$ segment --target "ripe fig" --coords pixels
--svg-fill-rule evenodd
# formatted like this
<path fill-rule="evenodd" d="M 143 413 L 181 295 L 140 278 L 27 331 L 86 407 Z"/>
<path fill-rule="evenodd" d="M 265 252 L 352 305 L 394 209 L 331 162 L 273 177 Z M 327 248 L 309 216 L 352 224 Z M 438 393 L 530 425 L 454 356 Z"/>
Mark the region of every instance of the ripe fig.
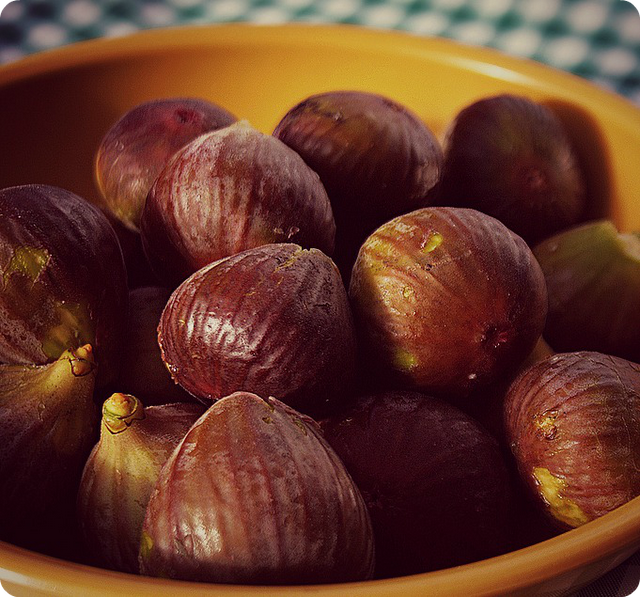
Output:
<path fill-rule="evenodd" d="M 148 506 L 143 528 L 140 556 L 140 570 L 143 574 L 205 582 L 259 584 L 305 584 L 343 582 L 369 579 L 373 569 L 373 538 L 369 516 L 361 495 L 340 460 L 323 438 L 320 429 L 314 421 L 275 399 L 263 399 L 254 394 L 239 391 L 218 401 L 197 421 L 163 467 Z"/>
<path fill-rule="evenodd" d="M 209 265 L 195 273 L 175 290 L 164 309 L 158 330 L 158 338 L 164 360 L 175 381 L 196 397 L 207 402 L 241 390 L 272 396 L 307 414 L 316 415 L 336 407 L 348 393 L 356 375 L 356 347 L 355 332 L 347 295 L 338 271 L 332 260 L 317 249 L 306 250 L 297 245 L 276 243 L 247 250 Z"/>
<path fill-rule="evenodd" d="M 445 157 L 439 202 L 477 209 L 495 217 L 531 244 L 580 221 L 586 209 L 585 186 L 578 159 L 561 121 L 550 108 L 522 96 L 505 94 L 479 99 L 459 112 L 446 133 L 444 147 Z"/>
<path fill-rule="evenodd" d="M 295 152 L 274 137 L 262 134 L 243 120 L 223 129 L 202 135 L 175 154 L 151 188 L 142 214 L 141 229 L 143 247 L 155 272 L 168 285 L 175 287 L 195 271 L 217 259 L 251 248 L 269 243 L 292 242 L 308 247 L 316 247 L 330 255 L 334 249 L 335 223 L 327 194 L 318 177 Z"/>
<path fill-rule="evenodd" d="M 102 386 L 115 379 L 118 369 L 128 298 L 126 274 L 119 242 L 106 217 L 87 201 L 66 190 L 46 185 L 26 185 L 0 190 L 0 266 L 2 277 L 0 293 L 0 362 L 15 364 L 44 364 L 58 358 L 65 350 L 78 348 L 88 343 L 94 347 L 98 370 L 97 384 Z"/>
<path fill-rule="evenodd" d="M 333 257 L 347 280 L 361 244 L 374 229 L 391 218 L 428 204 L 428 195 L 439 179 L 443 158 L 441 147 L 433 133 L 419 117 L 404 106 L 385 96 L 361 91 L 342 90 L 322 93 L 306 98 L 288 111 L 276 127 L 273 134 L 301 155 L 307 164 L 318 173 L 329 195 L 336 221 L 336 250 Z"/>
<path fill-rule="evenodd" d="M 378 228 L 363 244 L 354 267 L 349 291 L 366 367 L 370 370 L 378 370 L 381 380 L 389 384 L 418 389 L 442 396 L 464 397 L 514 371 L 531 352 L 541 335 L 547 308 L 546 288 L 541 270 L 526 243 L 496 219 L 474 210 L 462 208 L 430 207 L 400 216 Z"/>
<path fill-rule="evenodd" d="M 36 550 L 52 542 L 61 543 L 64 539 L 51 533 L 57 521 L 63 518 L 74 502 L 83 466 L 93 444 L 98 415 L 93 400 L 94 385 L 96 372 L 91 346 L 87 345 L 77 349 L 67 350 L 53 363 L 42 365 L 0 365 L 0 538 Z"/>
<path fill-rule="evenodd" d="M 100 440 L 91 453 L 85 465 L 78 494 L 77 511 L 83 542 L 93 559 L 94 565 L 134 573 L 138 573 L 138 556 L 142 526 L 148 501 L 163 465 L 190 428 L 204 411 L 203 405 L 179 403 L 145 407 L 135 396 L 115 393 L 103 403 Z"/>
<path fill-rule="evenodd" d="M 533 250 L 545 276 L 549 298 L 549 311 L 544 334 L 557 351 L 565 352 L 583 350 L 596 351 L 640 362 L 640 233 L 630 234 L 619 233 L 612 221 L 603 220 L 592 222 L 563 231 L 536 246 Z"/>
<path fill-rule="evenodd" d="M 235 122 L 236 118 L 222 107 L 200 98 L 179 97 L 157 99 L 142 103 L 127 111 L 108 131 L 102 140 L 97 152 L 95 162 L 96 183 L 108 209 L 129 229 L 139 231 L 140 218 L 148 192 L 160 172 L 175 152 L 201 134 L 227 126 Z"/>
<path fill-rule="evenodd" d="M 519 375 L 508 391 L 504 404 L 505 430 L 522 478 L 541 508 L 563 529 L 577 527 L 609 512 L 640 494 L 640 472 L 636 466 L 640 456 L 640 365 L 616 357 L 594 352 L 584 351 L 554 355 L 534 365 Z"/>
<path fill-rule="evenodd" d="M 420 393 L 408 391 L 389 391 L 360 397 L 348 409 L 321 422 L 326 439 L 340 457 L 363 495 L 371 516 L 376 546 L 376 576 L 383 577 L 417 573 L 462 564 L 495 555 L 507 549 L 511 492 L 505 464 L 496 441 L 474 420 L 452 405 Z"/>

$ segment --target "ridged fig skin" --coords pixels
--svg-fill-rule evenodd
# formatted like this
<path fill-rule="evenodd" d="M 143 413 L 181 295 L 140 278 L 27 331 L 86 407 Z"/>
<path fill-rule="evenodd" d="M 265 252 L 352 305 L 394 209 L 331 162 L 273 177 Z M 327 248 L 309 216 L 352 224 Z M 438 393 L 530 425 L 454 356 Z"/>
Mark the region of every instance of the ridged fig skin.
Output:
<path fill-rule="evenodd" d="M 359 338 L 364 370 L 377 372 L 378 380 L 389 386 L 420 390 L 443 397 L 464 397 L 514 371 L 531 352 L 541 336 L 547 311 L 547 295 L 542 271 L 526 243 L 496 219 L 475 210 L 463 208 L 428 207 L 397 217 L 376 230 L 361 247 L 352 275 L 349 292 Z"/>
<path fill-rule="evenodd" d="M 544 273 L 549 297 L 549 311 L 544 333 L 553 347 L 560 352 L 584 350 L 595 351 L 620 357 L 640 363 L 640 233 L 620 233 L 612 221 L 598 220 L 563 231 L 535 246 L 533 251 Z"/>
<path fill-rule="evenodd" d="M 214 403 L 191 429 L 163 468 L 147 509 L 141 545 L 140 568 L 142 574 L 205 582 L 255 584 L 312 584 L 365 580 L 371 577 L 374 563 L 374 545 L 370 520 L 361 495 L 337 455 L 326 442 L 314 421 L 275 399 L 263 399 L 254 394 L 239 391 Z"/>
<path fill-rule="evenodd" d="M 134 106 L 113 124 L 103 138 L 96 154 L 94 170 L 97 186 L 108 209 L 129 229 L 138 232 L 141 215 L 148 192 L 159 173 L 176 151 L 201 134 L 227 126 L 236 121 L 236 117 L 220 106 L 200 98 L 186 97 L 175 97 L 151 100 Z"/>
<path fill-rule="evenodd" d="M 562 122 L 551 109 L 524 96 L 503 94 L 480 99 L 467 106 L 458 113 L 445 135 L 444 148 L 445 157 L 438 199 L 439 204 L 474 208 L 496 217 L 530 244 L 534 244 L 558 231 L 578 223 L 584 217 L 586 206 L 585 180 L 575 150 L 572 146 Z"/>
<path fill-rule="evenodd" d="M 77 514 L 83 545 L 91 556 L 92 563 L 101 567 L 137 574 L 140 539 L 147 504 L 164 463 L 205 409 L 202 405 L 178 403 L 144 407 L 133 395 L 115 394 L 105 401 L 99 441 L 94 447 L 84 467 L 77 498 Z"/>
<path fill-rule="evenodd" d="M 200 400 L 209 402 L 241 390 L 274 397 L 313 417 L 338 407 L 349 394 L 356 378 L 356 335 L 347 294 L 338 271 L 331 259 L 317 249 L 302 249 L 299 245 L 275 243 L 247 250 L 213 263 L 196 272 L 175 290 L 163 311 L 158 330 L 158 337 L 163 359 L 175 381 Z"/>
<path fill-rule="evenodd" d="M 45 364 L 58 358 L 65 350 L 78 348 L 85 344 L 92 344 L 98 368 L 97 384 L 101 387 L 114 380 L 118 371 L 128 299 L 127 279 L 121 248 L 115 232 L 102 212 L 77 195 L 61 188 L 45 185 L 24 185 L 0 190 L 0 266 L 3 284 L 0 293 L 0 362 L 14 364 Z"/>
<path fill-rule="evenodd" d="M 298 154 L 276 138 L 261 133 L 244 120 L 228 127 L 200 136 L 177 153 L 161 173 L 149 192 L 142 217 L 141 228 L 143 246 L 153 269 L 166 284 L 175 287 L 194 272 L 215 260 L 267 243 L 294 242 L 308 248 L 315 247 L 330 255 L 334 250 L 335 226 L 333 214 L 326 192 L 317 174 L 309 168 Z"/>
<path fill-rule="evenodd" d="M 557 354 L 534 365 L 522 373 L 512 384 L 505 398 L 504 408 L 505 430 L 521 476 L 541 509 L 562 529 L 576 527 L 606 514 L 640 494 L 640 472 L 636 466 L 640 456 L 640 365 L 612 356 L 594 352 L 582 351 Z"/>
<path fill-rule="evenodd" d="M 395 390 L 360 397 L 346 410 L 321 422 L 325 437 L 341 459 L 362 493 L 372 520 L 376 545 L 376 578 L 418 573 L 462 564 L 492 556 L 507 550 L 509 543 L 511 492 L 506 466 L 495 440 L 473 419 L 452 405 L 417 392 Z"/>
<path fill-rule="evenodd" d="M 338 90 L 313 95 L 300 102 L 289 110 L 275 128 L 273 135 L 295 150 L 320 177 L 331 200 L 337 227 L 335 259 L 347 280 L 361 242 L 377 227 L 393 217 L 430 204 L 428 196 L 439 179 L 443 161 L 442 149 L 436 137 L 423 121 L 407 107 L 392 99 L 378 94 L 354 90 Z"/>

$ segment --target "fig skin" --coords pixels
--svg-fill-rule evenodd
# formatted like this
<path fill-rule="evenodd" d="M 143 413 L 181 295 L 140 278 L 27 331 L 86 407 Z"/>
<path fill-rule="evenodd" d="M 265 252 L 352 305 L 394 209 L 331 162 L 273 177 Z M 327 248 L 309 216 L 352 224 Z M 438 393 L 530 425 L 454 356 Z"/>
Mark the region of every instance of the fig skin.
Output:
<path fill-rule="evenodd" d="M 178 97 L 156 99 L 134 106 L 112 125 L 103 138 L 96 154 L 94 168 L 96 184 L 108 209 L 130 230 L 139 232 L 140 219 L 148 191 L 159 174 L 174 153 L 201 134 L 228 126 L 236 121 L 236 117 L 220 106 L 199 98 Z"/>
<path fill-rule="evenodd" d="M 585 184 L 576 153 L 560 120 L 550 108 L 519 95 L 503 94 L 480 99 L 469 105 L 458 113 L 445 135 L 444 148 L 445 159 L 438 200 L 439 204 L 473 208 L 495 217 L 532 245 L 554 233 L 577 223 L 583 218 L 586 208 Z"/>
<path fill-rule="evenodd" d="M 310 584 L 366 580 L 372 576 L 374 557 L 373 535 L 367 509 L 357 488 L 338 457 L 325 441 L 317 423 L 273 398 L 263 399 L 252 393 L 237 392 L 214 403 L 190 430 L 164 466 L 148 505 L 141 542 L 140 569 L 142 574 L 206 582 L 256 584 Z"/>
<path fill-rule="evenodd" d="M 509 388 L 504 403 L 505 431 L 521 476 L 539 506 L 561 530 L 576 527 L 608 513 L 640 494 L 640 474 L 636 464 L 640 456 L 640 365 L 613 356 L 587 351 L 557 354 L 534 365 L 520 374 Z"/>
<path fill-rule="evenodd" d="M 300 102 L 289 110 L 275 128 L 273 135 L 295 150 L 320 177 L 330 198 L 336 221 L 336 248 L 334 259 L 347 280 L 361 244 L 374 229 L 393 217 L 430 204 L 428 196 L 439 180 L 443 159 L 442 149 L 434 134 L 420 118 L 406 107 L 388 97 L 373 93 L 351 90 L 340 90 L 313 95 Z"/>
<path fill-rule="evenodd" d="M 353 270 L 349 290 L 362 356 L 362 369 L 376 371 L 378 380 L 386 386 L 419 390 L 446 398 L 454 396 L 462 399 L 514 372 L 531 352 L 541 336 L 547 309 L 546 287 L 541 270 L 526 243 L 497 220 L 481 212 L 464 208 L 429 207 L 400 216 L 381 226 L 363 243 Z"/>
<path fill-rule="evenodd" d="M 59 536 L 58 522 L 70 518 L 83 466 L 95 440 L 98 415 L 93 399 L 96 371 L 91 345 L 66 351 L 53 363 L 42 365 L 0 365 L 0 538 L 30 549 L 48 551 L 62 549 L 65 538 L 71 531 L 65 527 L 65 535 Z"/>
<path fill-rule="evenodd" d="M 473 419 L 452 405 L 417 392 L 393 390 L 359 397 L 351 407 L 320 422 L 325 438 L 340 457 L 363 495 L 371 516 L 376 546 L 376 577 L 388 577 L 425 572 L 474 561 L 506 551 L 509 543 L 511 492 L 506 466 L 495 439 Z"/>
<path fill-rule="evenodd" d="M 563 231 L 537 245 L 533 250 L 545 276 L 549 299 L 549 311 L 544 333 L 555 350 L 562 352 L 585 350 L 614 355 L 640 363 L 640 234 L 620 234 L 610 220 L 599 220 Z"/>
<path fill-rule="evenodd" d="M 0 190 L 0 262 L 3 282 L 0 292 L 0 362 L 11 364 L 43 364 L 54 361 L 66 350 L 89 344 L 93 346 L 98 372 L 97 384 L 102 387 L 115 380 L 118 371 L 128 296 L 126 273 L 120 246 L 114 231 L 104 214 L 84 199 L 66 190 L 46 185 L 26 185 Z"/>
<path fill-rule="evenodd" d="M 147 504 L 163 465 L 190 428 L 204 412 L 203 405 L 178 403 L 144 407 L 141 401 L 131 395 L 115 393 L 104 402 L 99 442 L 93 449 L 85 465 L 78 493 L 77 512 L 82 540 L 95 565 L 137 574 L 140 539 Z"/>
<path fill-rule="evenodd" d="M 316 416 L 337 407 L 349 395 L 356 378 L 356 337 L 348 298 L 339 273 L 331 259 L 317 249 L 302 249 L 299 245 L 275 243 L 247 250 L 209 265 L 195 273 L 175 290 L 163 311 L 158 330 L 158 337 L 163 359 L 174 380 L 194 396 L 206 403 L 240 390 L 272 396 L 309 415 Z"/>
<path fill-rule="evenodd" d="M 153 270 L 164 283 L 174 288 L 195 271 L 214 261 L 250 248 L 276 242 L 294 242 L 305 247 L 315 247 L 330 255 L 334 250 L 335 224 L 329 199 L 319 178 L 296 153 L 279 140 L 258 131 L 244 120 L 225 128 L 200 136 L 174 155 L 151 188 L 142 214 L 141 229 L 143 246 Z"/>

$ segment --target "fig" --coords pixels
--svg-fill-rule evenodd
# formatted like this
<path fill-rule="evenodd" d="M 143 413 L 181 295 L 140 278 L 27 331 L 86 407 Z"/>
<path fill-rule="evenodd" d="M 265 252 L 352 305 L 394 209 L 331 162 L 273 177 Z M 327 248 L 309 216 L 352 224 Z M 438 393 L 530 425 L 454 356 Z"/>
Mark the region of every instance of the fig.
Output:
<path fill-rule="evenodd" d="M 428 196 L 438 181 L 443 161 L 442 148 L 433 133 L 422 120 L 405 106 L 390 98 L 375 93 L 347 90 L 339 90 L 312 95 L 291 108 L 276 126 L 273 134 L 301 155 L 307 164 L 318 173 L 326 189 L 331 202 L 336 222 L 336 247 L 334 259 L 347 280 L 361 244 L 374 229 L 393 217 L 429 204 Z"/>
<path fill-rule="evenodd" d="M 504 405 L 505 431 L 521 476 L 539 506 L 559 528 L 567 529 L 579 526 L 609 512 L 640 494 L 640 472 L 636 466 L 640 455 L 640 365 L 614 356 L 588 351 L 557 354 L 535 364 L 520 374 L 508 390 Z"/>
<path fill-rule="evenodd" d="M 539 266 L 527 244 L 496 219 L 475 210 L 464 208 L 428 207 L 398 217 L 378 228 L 363 244 L 353 269 L 349 291 L 365 369 L 378 372 L 377 378 L 386 386 L 420 390 L 443 397 L 458 397 L 462 399 L 512 373 L 531 352 L 541 336 L 546 316 L 547 300 L 544 278 Z"/>
<path fill-rule="evenodd" d="M 216 260 L 240 251 L 269 243 L 294 242 L 306 247 L 315 247 L 330 255 L 334 249 L 335 223 L 327 194 L 317 174 L 308 167 L 299 155 L 277 139 L 257 131 L 245 120 L 228 127 L 202 135 L 175 154 L 154 183 L 148 195 L 142 215 L 141 228 L 143 246 L 153 269 L 165 284 L 174 287 L 200 268 Z"/>
<path fill-rule="evenodd" d="M 131 395 L 115 393 L 103 403 L 100 440 L 93 449 L 85 465 L 78 494 L 77 507 L 78 518 L 84 545 L 93 558 L 93 563 L 99 566 L 132 573 L 138 573 L 138 556 L 141 532 L 147 504 L 163 464 L 194 423 L 204 413 L 204 407 L 194 403 L 190 404 L 178 403 L 144 407 L 141 401 Z"/>
<path fill-rule="evenodd" d="M 360 397 L 346 410 L 321 421 L 325 438 L 342 460 L 362 494 L 370 513 L 376 543 L 376 577 L 386 577 L 417 573 L 462 564 L 498 554 L 508 548 L 511 499 L 511 491 L 505 463 L 495 440 L 473 419 L 452 405 L 419 392 L 390 390 L 385 392 Z"/>
<path fill-rule="evenodd" d="M 51 536 L 57 521 L 63 518 L 74 501 L 84 463 L 93 445 L 98 416 L 93 400 L 96 371 L 91 346 L 86 346 L 64 351 L 56 361 L 43 365 L 0 365 L 0 538 L 33 549 L 40 549 L 65 540 L 59 536 Z"/>
<path fill-rule="evenodd" d="M 356 372 L 356 338 L 348 298 L 339 273 L 331 259 L 317 249 L 306 250 L 295 244 L 276 243 L 247 250 L 213 263 L 196 272 L 175 290 L 164 309 L 158 329 L 158 337 L 163 359 L 175 381 L 200 400 L 209 402 L 241 390 L 275 397 L 300 411 L 316 416 L 340 405 L 354 383 Z"/>
<path fill-rule="evenodd" d="M 565 352 L 585 350 L 614 355 L 640 363 L 640 233 L 619 233 L 614 224 L 607 220 L 597 220 L 563 231 L 537 245 L 533 250 L 545 276 L 549 299 L 549 310 L 544 334 L 556 351 Z"/>
<path fill-rule="evenodd" d="M 163 467 L 147 508 L 140 550 L 141 574 L 207 582 L 255 584 L 307 584 L 367 580 L 372 575 L 374 547 L 370 520 L 361 495 L 337 455 L 325 441 L 316 422 L 274 398 L 264 399 L 248 392 L 237 392 L 214 403 L 189 431 Z"/>
<path fill-rule="evenodd" d="M 139 104 L 130 109 L 107 131 L 98 148 L 94 165 L 96 183 L 107 208 L 129 229 L 139 231 L 140 218 L 148 192 L 158 175 L 174 153 L 201 134 L 230 125 L 237 119 L 222 107 L 200 98 L 177 97 L 156 99 Z"/>
<path fill-rule="evenodd" d="M 523 96 L 503 94 L 480 99 L 469 105 L 458 113 L 445 134 L 444 149 L 445 158 L 438 201 L 448 205 L 474 208 L 495 217 L 532 245 L 556 232 L 579 222 L 587 209 L 584 177 L 575 151 L 559 118 L 550 108 Z"/>
<path fill-rule="evenodd" d="M 0 265 L 2 276 L 0 295 L 0 362 L 11 364 L 43 364 L 54 361 L 66 350 L 89 344 L 93 346 L 98 367 L 97 383 L 101 387 L 115 380 L 119 366 L 119 348 L 123 338 L 128 292 L 125 268 L 119 242 L 106 217 L 86 200 L 64 189 L 45 185 L 24 185 L 0 190 Z"/>

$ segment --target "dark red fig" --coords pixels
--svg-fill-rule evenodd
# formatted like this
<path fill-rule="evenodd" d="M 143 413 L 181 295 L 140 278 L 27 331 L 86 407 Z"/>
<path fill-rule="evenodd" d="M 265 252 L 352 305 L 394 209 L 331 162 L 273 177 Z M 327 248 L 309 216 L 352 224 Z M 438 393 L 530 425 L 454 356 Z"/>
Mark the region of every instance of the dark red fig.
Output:
<path fill-rule="evenodd" d="M 190 580 L 223 583 L 263 584 L 306 584 L 343 582 L 369 579 L 373 570 L 373 537 L 367 509 L 357 488 L 338 457 L 324 439 L 316 423 L 275 399 L 264 400 L 253 394 L 237 392 L 214 403 L 191 429 L 163 468 L 147 508 L 140 551 L 140 569 L 143 574 Z"/>
<path fill-rule="evenodd" d="M 300 154 L 310 167 L 319 174 L 331 201 L 337 225 L 335 259 L 347 281 L 359 247 L 369 233 L 390 218 L 429 204 L 427 197 L 439 178 L 443 159 L 442 150 L 435 136 L 416 114 L 392 99 L 369 92 L 344 90 L 322 93 L 309 97 L 290 109 L 277 126 L 273 134 Z"/>
<path fill-rule="evenodd" d="M 126 112 L 108 131 L 102 141 L 96 155 L 95 166 L 96 183 L 107 207 L 123 224 L 132 230 L 138 231 L 142 211 L 147 194 L 158 175 L 174 153 L 201 134 L 230 125 L 237 119 L 224 109 L 203 99 L 179 97 L 152 100 L 138 105 Z"/>
<path fill-rule="evenodd" d="M 114 380 L 118 370 L 127 306 L 128 290 L 122 254 L 118 240 L 106 217 L 96 208 L 80 197 L 66 190 L 46 185 L 27 185 L 0 190 L 0 266 L 2 273 L 2 286 L 0 290 L 0 362 L 19 364 L 42 364 L 56 360 L 66 349 L 74 349 L 88 343 L 94 347 L 100 386 Z"/>
<path fill-rule="evenodd" d="M 561 121 L 550 108 L 522 96 L 505 94 L 481 99 L 464 108 L 450 125 L 445 141 L 445 159 L 439 201 L 445 204 L 475 208 L 497 218 L 529 243 L 534 243 L 581 220 L 586 208 L 585 185 L 576 154 Z"/>
<path fill-rule="evenodd" d="M 443 396 L 465 396 L 512 373 L 532 351 L 542 332 L 548 307 L 544 278 L 539 266 L 525 242 L 496 219 L 471 209 L 432 207 L 423 209 L 395 218 L 375 231 L 362 246 L 351 277 L 350 294 L 366 370 L 379 372 L 379 378 L 391 384 L 420 389 Z"/>
<path fill-rule="evenodd" d="M 640 456 L 640 365 L 615 357 L 593 352 L 574 352 L 554 355 L 534 365 L 519 375 L 508 391 L 504 406 L 506 433 L 522 478 L 541 508 L 562 528 L 577 527 L 609 512 L 640 494 L 640 471 L 637 466 Z"/>
<path fill-rule="evenodd" d="M 175 381 L 195 396 L 206 402 L 243 390 L 275 397 L 303 412 L 311 415 L 336 407 L 349 392 L 355 377 L 356 344 L 353 323 L 347 296 L 337 268 L 329 258 L 317 249 L 306 250 L 297 245 L 276 243 L 247 250 L 209 265 L 195 273 L 176 289 L 167 304 L 161 318 L 158 335 L 163 358 Z"/>
<path fill-rule="evenodd" d="M 321 422 L 325 437 L 340 457 L 363 495 L 371 516 L 376 545 L 376 576 L 383 577 L 417 573 L 462 564 L 495 555 L 507 549 L 511 493 L 506 467 L 496 441 L 473 419 L 451 405 L 416 392 L 390 391 L 385 393 L 361 397 L 349 409 Z"/>
<path fill-rule="evenodd" d="M 150 190 L 142 217 L 141 230 L 144 249 L 154 270 L 165 283 L 174 287 L 194 272 L 213 261 L 249 248 L 275 242 L 294 242 L 306 247 L 316 247 L 330 255 L 334 249 L 335 223 L 327 194 L 318 177 L 295 152 L 274 137 L 262 134 L 243 120 L 223 129 L 202 135 L 176 153 Z"/>

